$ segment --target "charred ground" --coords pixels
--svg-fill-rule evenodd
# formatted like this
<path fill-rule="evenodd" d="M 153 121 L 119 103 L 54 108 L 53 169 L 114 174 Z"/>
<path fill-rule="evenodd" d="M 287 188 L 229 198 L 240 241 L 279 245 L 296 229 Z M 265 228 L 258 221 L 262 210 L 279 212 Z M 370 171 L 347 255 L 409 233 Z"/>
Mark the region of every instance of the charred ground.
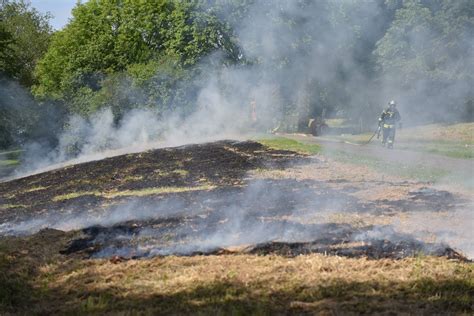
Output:
<path fill-rule="evenodd" d="M 125 155 L 76 165 L 11 181 L 0 183 L 0 221 L 4 222 L 26 218 L 35 214 L 45 215 L 53 210 L 59 212 L 63 209 L 93 207 L 106 200 L 113 202 L 129 196 L 140 196 L 155 195 L 153 189 L 162 188 L 172 193 L 180 188 L 193 190 L 206 186 L 217 186 L 221 187 L 241 185 L 248 170 L 270 166 L 281 167 L 291 162 L 291 158 L 302 156 L 290 151 L 266 150 L 260 144 L 252 142 L 243 142 L 224 141 L 215 143 L 154 150 L 142 153 Z"/>
<path fill-rule="evenodd" d="M 255 142 L 222 141 L 213 143 L 155 150 L 138 154 L 131 154 L 77 165 L 0 184 L 0 192 L 4 198 L 0 214 L 3 235 L 19 235 L 35 233 L 46 227 L 65 230 L 63 239 L 70 239 L 61 254 L 65 255 L 80 254 L 85 257 L 113 257 L 135 258 L 151 256 L 209 254 L 234 252 L 236 248 L 247 253 L 267 254 L 274 253 L 292 256 L 314 252 L 347 256 L 366 256 L 370 258 L 401 258 L 422 253 L 461 258 L 462 256 L 445 244 L 424 243 L 409 235 L 396 232 L 388 225 L 355 226 L 350 223 L 306 223 L 305 218 L 309 215 L 325 215 L 333 213 L 389 215 L 393 212 L 428 210 L 433 212 L 448 211 L 465 202 L 448 192 L 425 188 L 409 192 L 409 198 L 392 201 L 387 200 L 365 201 L 352 195 L 363 189 L 340 180 L 319 181 L 314 179 L 261 178 L 249 176 L 250 171 L 281 170 L 309 164 L 318 165 L 318 159 L 293 152 L 267 148 Z M 379 237 L 363 237 L 375 230 L 382 232 Z M 236 247 L 233 251 L 227 251 L 225 247 Z M 47 238 L 39 238 L 47 243 Z"/>
<path fill-rule="evenodd" d="M 73 262 L 80 269 L 103 269 L 110 265 L 139 261 L 134 274 L 146 266 L 183 260 L 197 261 L 204 254 L 210 264 L 217 257 L 234 257 L 239 269 L 246 270 L 246 262 L 257 256 L 299 259 L 300 255 L 307 256 L 309 261 L 322 260 L 316 255 L 368 259 L 385 264 L 383 260 L 400 260 L 410 265 L 421 256 L 436 256 L 439 261 L 455 260 L 447 269 L 461 269 L 462 278 L 472 276 L 472 266 L 458 248 L 464 241 L 453 244 L 432 237 L 432 233 L 404 225 L 413 216 L 449 217 L 452 212 L 469 207 L 471 201 L 463 195 L 435 188 L 426 183 L 379 176 L 368 171 L 330 161 L 323 156 L 311 156 L 291 151 L 271 149 L 256 142 L 221 141 L 211 143 L 153 150 L 90 162 L 6 182 L 0 184 L 1 205 L 0 210 L 0 251 L 7 268 L 4 276 L 26 275 L 34 280 L 55 279 L 52 293 L 48 290 L 46 296 L 57 295 L 74 305 L 56 311 L 77 311 L 67 289 L 60 285 L 62 277 L 71 278 L 76 268 L 67 267 Z M 282 304 L 273 306 L 271 298 L 265 310 L 285 311 L 326 310 L 330 304 L 313 305 L 300 302 L 290 308 L 291 290 L 307 300 L 305 289 L 281 290 Z M 106 310 L 109 301 L 122 300 L 115 295 L 95 293 L 91 305 L 79 297 L 81 304 L 86 303 L 85 311 L 93 311 L 105 296 L 107 303 L 97 311 Z M 472 292 L 472 285 L 463 283 L 460 289 L 461 299 L 455 310 L 466 311 L 470 309 L 466 290 Z M 9 305 L 15 310 L 15 301 L 22 293 L 17 284 L 4 281 L 10 294 Z M 174 299 L 184 313 L 194 310 L 186 293 Z M 215 289 L 219 295 L 235 290 L 237 296 L 247 291 L 226 281 L 223 288 Z M 212 303 L 201 311 L 226 311 L 226 305 Z M 246 311 L 254 311 L 254 305 L 236 300 L 231 303 Z M 166 310 L 166 304 L 176 308 L 173 302 L 152 307 L 154 312 Z M 52 312 L 52 305 L 45 304 L 39 312 Z M 417 308 L 427 311 L 439 305 L 429 304 Z M 280 263 L 283 270 L 272 272 L 276 277 L 289 268 Z M 452 273 L 437 269 L 434 274 Z M 79 282 L 86 282 L 80 277 L 72 277 Z M 20 278 L 13 278 L 27 284 L 32 284 Z M 346 310 L 353 311 L 352 302 Z M 117 280 L 116 287 L 124 286 Z M 101 289 L 106 284 L 97 283 Z"/>

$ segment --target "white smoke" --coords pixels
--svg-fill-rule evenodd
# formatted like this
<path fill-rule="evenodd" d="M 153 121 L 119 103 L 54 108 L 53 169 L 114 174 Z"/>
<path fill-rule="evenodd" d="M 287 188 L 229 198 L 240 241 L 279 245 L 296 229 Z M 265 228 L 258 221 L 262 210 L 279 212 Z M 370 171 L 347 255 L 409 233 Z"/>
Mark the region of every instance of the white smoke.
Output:
<path fill-rule="evenodd" d="M 414 78 L 407 78 L 397 71 L 397 67 L 387 68 L 375 81 L 367 67 L 373 66 L 375 55 L 371 57 L 367 45 L 381 39 L 389 25 L 385 22 L 389 5 L 373 1 L 349 1 L 294 1 L 256 1 L 250 5 L 243 19 L 237 21 L 223 13 L 221 20 L 232 23 L 243 56 L 251 62 L 245 65 L 223 66 L 217 53 L 208 57 L 199 67 L 207 74 L 201 78 L 201 89 L 196 99 L 188 100 L 195 108 L 185 117 L 180 113 L 163 113 L 153 108 L 132 110 L 124 115 L 120 122 L 115 122 L 111 110 L 106 108 L 86 119 L 78 116 L 71 117 L 65 132 L 59 138 L 59 146 L 45 155 L 41 155 L 37 145 L 30 146 L 20 173 L 30 173 L 75 158 L 73 163 L 163 146 L 172 146 L 227 137 L 241 138 L 253 131 L 265 132 L 277 127 L 284 120 L 290 129 L 295 127 L 299 118 L 313 117 L 322 114 L 313 111 L 345 109 L 348 118 L 360 120 L 369 126 L 376 124 L 380 109 L 391 99 L 397 99 L 405 123 L 413 123 L 436 112 L 447 117 L 451 115 L 450 100 L 468 99 L 472 92 L 472 79 L 456 80 L 433 89 L 433 77 L 419 77 L 420 70 Z M 426 50 L 437 32 L 426 24 L 423 29 L 416 28 L 404 35 L 407 45 L 417 52 Z M 460 68 L 459 61 L 447 52 L 442 64 L 444 70 Z M 256 100 L 258 124 L 251 124 L 249 103 Z M 123 90 L 132 94 L 134 100 L 146 100 L 143 90 Z M 472 34 L 459 34 L 466 45 L 474 43 Z M 398 29 L 393 27 L 388 35 L 399 36 Z M 171 108 L 180 109 L 183 104 L 174 104 Z M 383 50 L 379 41 L 374 49 Z M 465 51 L 465 47 L 459 47 L 459 51 Z M 465 67 L 474 67 L 472 63 Z"/>
<path fill-rule="evenodd" d="M 445 103 L 454 96 L 458 99 L 473 92 L 468 82 L 446 86 L 436 91 L 426 91 L 430 81 L 417 78 L 403 78 L 397 71 L 388 72 L 375 84 L 357 59 L 358 44 L 365 39 L 377 37 L 381 6 L 377 1 L 355 1 L 311 2 L 302 7 L 298 1 L 278 1 L 275 5 L 257 1 L 249 10 L 250 15 L 235 26 L 244 55 L 254 62 L 248 66 L 231 66 L 217 70 L 209 66 L 204 66 L 210 74 L 197 97 L 194 111 L 185 117 L 177 113 L 159 113 L 153 109 L 137 109 L 126 113 L 120 122 L 115 122 L 112 110 L 105 108 L 88 118 L 74 116 L 69 119 L 66 130 L 59 138 L 59 145 L 44 157 L 38 157 L 38 145 L 32 145 L 18 176 L 47 170 L 68 164 L 100 159 L 110 156 L 160 147 L 179 145 L 225 138 L 242 139 L 252 132 L 249 116 L 249 101 L 256 100 L 259 125 L 255 130 L 266 131 L 276 126 L 288 114 L 287 109 L 296 107 L 304 115 L 312 102 L 323 108 L 347 108 L 362 112 L 368 99 L 380 105 L 395 97 L 399 102 L 402 115 L 417 106 L 416 113 L 435 108 L 446 114 Z M 138 206 L 134 204 L 122 206 L 100 215 L 69 215 L 64 218 L 52 217 L 30 220 L 17 224 L 5 223 L 0 226 L 0 231 L 33 232 L 45 227 L 69 230 L 98 225 L 107 226 L 130 220 L 144 220 L 158 216 L 170 215 L 171 205 L 164 204 L 151 211 L 138 202 Z M 214 230 L 198 243 L 191 246 L 200 248 L 231 245 L 247 223 L 242 223 L 242 201 L 238 201 L 222 211 L 232 218 L 230 230 Z M 275 238 L 288 239 L 295 234 L 295 230 L 267 231 L 264 224 L 256 223 L 251 230 L 244 230 L 248 238 L 239 241 L 260 242 Z M 393 240 L 392 231 L 375 230 L 360 238 L 364 240 L 385 237 Z M 244 198 L 255 203 L 256 197 L 268 193 L 267 186 L 244 193 Z M 428 32 L 408 34 L 410 44 L 422 43 L 432 34 Z M 375 119 L 379 113 L 358 113 L 368 120 Z M 314 209 L 314 204 L 300 205 L 294 203 L 295 209 Z M 447 62 L 447 66 L 460 67 L 454 59 Z M 439 231 L 442 241 L 452 242 L 447 236 Z M 407 92 L 402 84 L 408 80 L 410 88 Z M 336 104 L 327 104 L 328 94 Z M 464 211 L 454 214 L 466 219 Z M 466 35 L 466 42 L 472 43 L 472 36 Z M 332 204 L 340 207 L 335 197 Z"/>

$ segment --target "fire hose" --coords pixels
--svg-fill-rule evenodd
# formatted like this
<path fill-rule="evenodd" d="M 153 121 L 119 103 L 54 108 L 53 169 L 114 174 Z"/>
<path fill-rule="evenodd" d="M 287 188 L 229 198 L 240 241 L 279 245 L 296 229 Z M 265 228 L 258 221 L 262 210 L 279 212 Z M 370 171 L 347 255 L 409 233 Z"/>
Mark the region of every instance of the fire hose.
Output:
<path fill-rule="evenodd" d="M 381 126 L 379 125 L 373 134 L 366 143 L 362 144 L 365 145 L 366 145 L 370 143 L 375 136 L 376 134 L 378 139 L 380 136 Z"/>

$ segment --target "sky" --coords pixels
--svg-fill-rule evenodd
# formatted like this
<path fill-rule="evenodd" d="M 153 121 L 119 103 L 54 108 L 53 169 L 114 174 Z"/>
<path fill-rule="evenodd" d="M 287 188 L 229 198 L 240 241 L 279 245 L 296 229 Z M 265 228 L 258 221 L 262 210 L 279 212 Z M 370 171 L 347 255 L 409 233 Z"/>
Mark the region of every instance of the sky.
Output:
<path fill-rule="evenodd" d="M 50 20 L 51 24 L 54 29 L 58 30 L 65 26 L 71 16 L 71 10 L 76 4 L 78 0 L 30 0 L 32 7 L 43 13 L 50 12 L 54 17 Z"/>

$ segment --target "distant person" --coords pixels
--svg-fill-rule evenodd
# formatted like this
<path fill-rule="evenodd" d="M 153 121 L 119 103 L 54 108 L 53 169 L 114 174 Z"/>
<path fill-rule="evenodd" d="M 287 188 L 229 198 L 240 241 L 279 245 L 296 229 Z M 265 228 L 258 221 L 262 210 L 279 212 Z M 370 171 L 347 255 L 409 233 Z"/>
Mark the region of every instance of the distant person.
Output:
<path fill-rule="evenodd" d="M 258 126 L 257 109 L 257 105 L 255 99 L 252 98 L 250 101 L 249 116 L 249 126 L 251 130 L 255 131 L 258 129 L 257 124 Z"/>
<path fill-rule="evenodd" d="M 252 99 L 250 103 L 250 120 L 253 125 L 255 125 L 257 122 L 257 107 L 255 99 Z"/>
<path fill-rule="evenodd" d="M 383 131 L 383 138 L 382 143 L 384 147 L 386 143 L 388 148 L 393 148 L 393 144 L 395 139 L 396 128 L 396 124 L 399 123 L 399 129 L 403 125 L 400 123 L 401 117 L 396 107 L 396 102 L 393 100 L 389 102 L 389 107 L 383 111 L 379 119 L 379 127 L 381 127 Z"/>

